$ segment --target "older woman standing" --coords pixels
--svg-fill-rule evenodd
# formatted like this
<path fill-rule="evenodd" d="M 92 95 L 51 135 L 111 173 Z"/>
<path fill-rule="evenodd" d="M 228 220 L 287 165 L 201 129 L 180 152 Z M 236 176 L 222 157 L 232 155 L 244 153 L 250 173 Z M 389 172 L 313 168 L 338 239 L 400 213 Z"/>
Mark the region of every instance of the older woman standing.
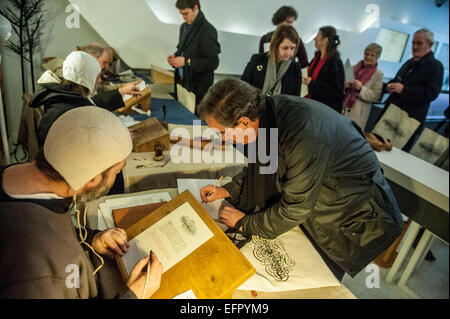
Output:
<path fill-rule="evenodd" d="M 360 61 L 353 67 L 354 81 L 352 82 L 345 81 L 346 94 L 344 98 L 343 109 L 342 114 L 350 118 L 358 124 L 364 132 L 364 130 L 371 111 L 372 103 L 378 101 L 381 96 L 383 84 L 383 72 L 377 68 L 377 61 L 381 54 L 382 47 L 376 43 L 372 43 L 367 46 L 364 52 L 364 59 Z"/>
<path fill-rule="evenodd" d="M 313 99 L 331 107 L 339 113 L 341 113 L 343 100 L 345 75 L 344 74 L 344 69 L 337 46 L 341 43 L 335 28 L 331 26 L 325 26 L 320 28 L 317 35 L 314 39 L 317 51 L 308 68 L 308 77 L 303 79 L 303 83 L 308 85 L 308 95 L 305 97 Z"/>
<path fill-rule="evenodd" d="M 266 53 L 254 54 L 247 65 L 241 78 L 244 81 L 262 90 L 263 95 L 269 95 L 286 94 L 299 96 L 301 85 L 301 66 L 293 61 L 297 51 L 300 40 L 295 28 L 289 25 L 281 25 L 276 30 L 272 38 L 270 45 L 270 50 Z"/>

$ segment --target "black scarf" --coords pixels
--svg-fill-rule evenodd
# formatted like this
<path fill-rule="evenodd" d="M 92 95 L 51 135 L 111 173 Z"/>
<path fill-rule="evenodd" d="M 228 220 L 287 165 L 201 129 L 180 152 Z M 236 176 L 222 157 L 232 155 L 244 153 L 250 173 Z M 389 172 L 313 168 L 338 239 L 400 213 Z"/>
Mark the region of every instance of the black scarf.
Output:
<path fill-rule="evenodd" d="M 201 28 L 201 26 L 205 20 L 204 14 L 200 11 L 199 12 L 193 23 L 190 26 L 186 23 L 183 24 L 180 30 L 180 36 L 179 40 L 178 53 L 177 55 L 181 55 L 187 43 L 191 42 L 190 41 L 197 33 Z"/>

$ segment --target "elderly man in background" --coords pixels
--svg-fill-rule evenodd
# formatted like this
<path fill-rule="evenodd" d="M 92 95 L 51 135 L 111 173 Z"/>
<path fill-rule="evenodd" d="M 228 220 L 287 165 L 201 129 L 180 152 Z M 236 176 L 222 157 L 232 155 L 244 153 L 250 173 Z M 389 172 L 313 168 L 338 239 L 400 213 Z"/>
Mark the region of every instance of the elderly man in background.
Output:
<path fill-rule="evenodd" d="M 84 52 L 88 53 L 96 59 L 99 64 L 101 68 L 101 72 L 97 80 L 96 88 L 97 100 L 96 98 L 97 105 L 105 107 L 114 106 L 118 106 L 114 108 L 119 108 L 124 106 L 124 102 L 122 97 L 125 95 L 141 95 L 139 88 L 135 85 L 141 82 L 141 80 L 139 80 L 123 84 L 120 88 L 107 89 L 107 84 L 102 79 L 102 74 L 109 68 L 111 60 L 111 53 L 109 49 L 103 47 L 98 44 L 94 43 L 83 48 Z"/>
<path fill-rule="evenodd" d="M 435 58 L 431 49 L 434 42 L 434 37 L 433 33 L 426 29 L 420 29 L 414 33 L 412 44 L 412 51 L 413 57 L 404 63 L 394 78 L 386 86 L 386 90 L 390 95 L 385 104 L 385 111 L 391 103 L 396 105 L 408 113 L 408 115 L 421 123 L 415 133 L 402 150 L 409 151 L 413 145 L 417 136 L 422 132 L 428 111 L 431 102 L 437 98 L 441 90 L 443 79 L 443 64 Z"/>
<path fill-rule="evenodd" d="M 61 115 L 51 126 L 43 148 L 34 162 L 0 167 L 0 215 L 2 219 L 0 226 L 0 251 L 2 258 L 0 265 L 0 276 L 2 280 L 0 287 L 0 298 L 95 298 L 103 295 L 97 284 L 95 275 L 101 266 L 95 270 L 85 251 L 91 252 L 104 263 L 102 255 L 112 257 L 125 255 L 129 246 L 125 230 L 118 228 L 113 228 L 102 231 L 86 229 L 86 207 L 88 202 L 105 195 L 113 184 L 117 174 L 121 171 L 132 149 L 132 143 L 129 131 L 115 115 L 104 109 L 89 106 L 75 108 Z M 156 254 L 139 260 L 131 273 L 129 279 L 115 297 L 123 298 L 150 297 L 159 287 L 162 274 L 162 269 Z M 152 266 L 149 275 L 150 284 L 148 290 L 144 291 L 146 276 L 145 269 L 151 258 Z M 71 211 L 75 214 L 78 225 L 74 232 Z M 84 217 L 80 211 L 82 205 L 84 205 Z"/>

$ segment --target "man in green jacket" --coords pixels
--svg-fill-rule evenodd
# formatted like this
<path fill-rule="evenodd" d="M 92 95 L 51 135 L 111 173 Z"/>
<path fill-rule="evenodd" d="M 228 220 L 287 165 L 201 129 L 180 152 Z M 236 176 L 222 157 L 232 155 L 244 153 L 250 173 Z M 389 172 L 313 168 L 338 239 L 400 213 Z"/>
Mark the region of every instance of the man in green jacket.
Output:
<path fill-rule="evenodd" d="M 232 182 L 214 190 L 212 184 L 201 189 L 202 200 L 206 202 L 228 198 L 237 208 L 225 208 L 220 213 L 221 222 L 240 231 L 247 237 L 253 235 L 273 239 L 299 225 L 339 280 L 346 272 L 353 277 L 381 253 L 391 245 L 401 232 L 403 222 L 394 196 L 380 169 L 376 156 L 356 124 L 317 101 L 284 95 L 262 98 L 259 90 L 240 80 L 226 79 L 214 84 L 199 106 L 199 116 L 211 127 L 220 131 L 224 139 L 247 145 L 248 168 L 233 178 Z M 265 158 L 268 152 L 270 160 Z M 272 153 L 276 150 L 275 159 Z M 269 161 L 269 166 L 263 164 Z"/>
<path fill-rule="evenodd" d="M 187 90 L 194 93 L 196 98 L 196 106 L 202 100 L 208 89 L 213 84 L 214 78 L 214 70 L 218 68 L 219 62 L 220 45 L 217 39 L 217 32 L 213 25 L 208 22 L 200 8 L 199 0 L 177 0 L 176 6 L 185 21 L 180 27 L 179 42 L 175 53 L 167 57 L 167 61 L 172 67 L 176 68 L 175 77 L 175 83 L 179 83 Z"/>

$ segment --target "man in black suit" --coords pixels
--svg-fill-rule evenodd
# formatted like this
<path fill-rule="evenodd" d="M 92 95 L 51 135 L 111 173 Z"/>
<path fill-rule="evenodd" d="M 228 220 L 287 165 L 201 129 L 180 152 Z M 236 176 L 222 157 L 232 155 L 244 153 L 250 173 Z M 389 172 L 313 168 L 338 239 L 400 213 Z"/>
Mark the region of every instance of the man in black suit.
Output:
<path fill-rule="evenodd" d="M 217 31 L 206 19 L 200 8 L 199 0 L 177 0 L 176 6 L 185 21 L 180 28 L 179 42 L 177 46 L 177 51 L 167 58 L 169 64 L 176 69 L 175 76 L 175 83 L 179 83 L 189 91 L 194 93 L 196 97 L 196 106 L 202 100 L 208 89 L 213 83 L 214 77 L 214 70 L 218 67 L 219 61 L 220 45 L 217 39 Z"/>

